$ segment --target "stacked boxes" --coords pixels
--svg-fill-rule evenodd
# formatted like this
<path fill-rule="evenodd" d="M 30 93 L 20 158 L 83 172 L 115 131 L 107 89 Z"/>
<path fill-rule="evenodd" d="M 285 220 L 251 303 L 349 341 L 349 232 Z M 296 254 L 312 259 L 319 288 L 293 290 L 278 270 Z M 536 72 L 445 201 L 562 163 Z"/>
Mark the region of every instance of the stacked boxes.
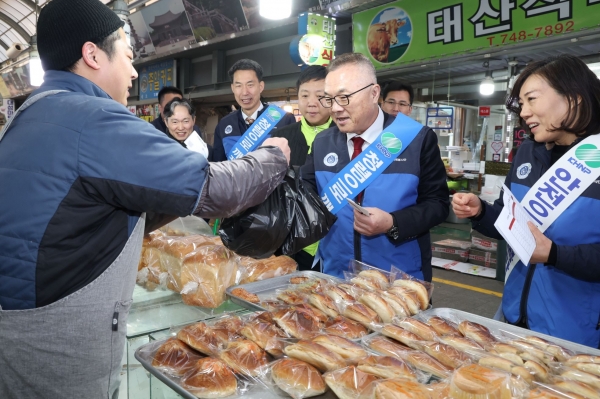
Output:
<path fill-rule="evenodd" d="M 497 265 L 497 240 L 492 238 L 487 237 L 472 229 L 471 238 L 472 248 L 469 253 L 469 263 L 486 267 L 494 268 L 495 269 Z"/>
<path fill-rule="evenodd" d="M 439 241 L 432 243 L 432 251 L 434 257 L 462 262 L 467 262 L 469 258 L 469 252 L 472 244 L 468 241 L 464 241 L 449 239 Z"/>

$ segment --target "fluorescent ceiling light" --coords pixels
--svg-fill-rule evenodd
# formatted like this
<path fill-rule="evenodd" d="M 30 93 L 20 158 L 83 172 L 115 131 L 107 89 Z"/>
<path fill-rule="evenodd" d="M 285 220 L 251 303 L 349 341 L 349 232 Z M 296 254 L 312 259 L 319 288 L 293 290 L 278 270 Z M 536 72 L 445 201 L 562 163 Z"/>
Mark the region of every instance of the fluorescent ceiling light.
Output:
<path fill-rule="evenodd" d="M 261 16 L 268 19 L 275 20 L 285 19 L 290 17 L 292 12 L 292 0 L 260 0 L 260 5 L 259 11 Z"/>

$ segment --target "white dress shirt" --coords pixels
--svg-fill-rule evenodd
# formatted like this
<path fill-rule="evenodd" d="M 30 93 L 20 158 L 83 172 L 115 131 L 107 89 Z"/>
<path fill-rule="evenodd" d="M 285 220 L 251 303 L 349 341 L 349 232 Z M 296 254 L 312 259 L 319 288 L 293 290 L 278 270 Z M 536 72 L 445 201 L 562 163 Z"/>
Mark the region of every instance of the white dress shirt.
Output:
<path fill-rule="evenodd" d="M 364 150 L 372 143 L 377 139 L 383 130 L 384 124 L 384 116 L 383 112 L 380 108 L 378 115 L 374 123 L 364 132 L 360 136 L 365 142 L 363 143 L 362 150 Z M 354 152 L 354 143 L 352 140 L 352 138 L 358 135 L 355 133 L 347 133 L 347 144 L 350 160 Z"/>
<path fill-rule="evenodd" d="M 243 117 L 244 115 L 244 120 L 246 120 L 249 118 L 256 120 L 258 116 L 258 114 L 264 107 L 264 106 L 261 101 L 259 106 L 255 112 L 251 115 L 249 116 L 245 114 L 243 110 L 242 111 Z"/>

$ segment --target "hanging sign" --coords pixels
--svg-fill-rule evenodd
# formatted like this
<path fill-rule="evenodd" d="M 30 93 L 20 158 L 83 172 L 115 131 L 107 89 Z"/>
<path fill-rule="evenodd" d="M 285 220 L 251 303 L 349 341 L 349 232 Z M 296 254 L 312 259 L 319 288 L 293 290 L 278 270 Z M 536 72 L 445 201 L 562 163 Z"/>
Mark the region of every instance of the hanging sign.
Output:
<path fill-rule="evenodd" d="M 303 13 L 298 18 L 298 35 L 290 44 L 290 55 L 293 61 L 299 66 L 320 65 L 325 66 L 329 65 L 335 54 L 336 24 L 335 18 L 317 14 L 309 13 Z"/>

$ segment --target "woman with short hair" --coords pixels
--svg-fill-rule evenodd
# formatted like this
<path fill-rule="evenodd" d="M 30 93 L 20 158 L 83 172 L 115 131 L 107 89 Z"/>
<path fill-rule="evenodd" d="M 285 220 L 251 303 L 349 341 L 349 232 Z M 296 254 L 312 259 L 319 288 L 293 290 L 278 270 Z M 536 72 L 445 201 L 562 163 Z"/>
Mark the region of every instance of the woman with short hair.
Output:
<path fill-rule="evenodd" d="M 191 150 L 203 154 L 209 161 L 209 149 L 207 145 L 202 139 L 198 133 L 194 131 L 195 119 L 196 111 L 192 104 L 189 100 L 179 98 L 175 98 L 165 105 L 162 116 L 167 127 L 167 135 L 175 140 L 185 147 Z"/>

